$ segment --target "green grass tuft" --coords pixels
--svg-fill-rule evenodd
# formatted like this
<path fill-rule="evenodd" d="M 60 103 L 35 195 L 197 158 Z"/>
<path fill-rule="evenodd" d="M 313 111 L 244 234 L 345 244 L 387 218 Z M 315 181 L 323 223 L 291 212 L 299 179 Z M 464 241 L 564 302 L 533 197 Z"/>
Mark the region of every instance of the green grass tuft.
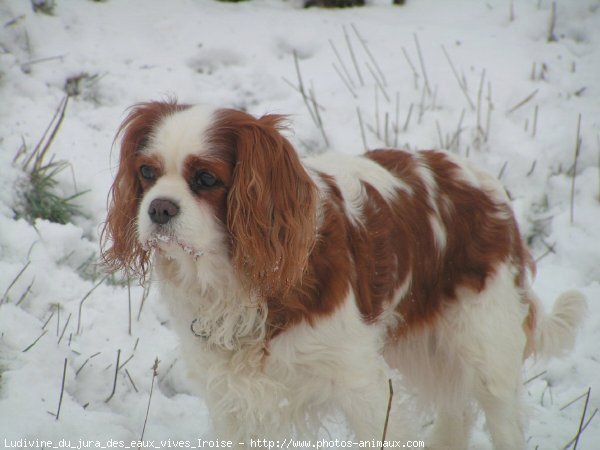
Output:
<path fill-rule="evenodd" d="M 59 185 L 57 177 L 61 172 L 70 166 L 69 161 L 54 161 L 52 157 L 48 163 L 46 157 L 48 152 L 64 118 L 68 100 L 67 96 L 61 103 L 39 142 L 32 151 L 28 152 L 25 143 L 19 150 L 14 160 L 15 164 L 23 157 L 20 167 L 27 176 L 27 181 L 22 186 L 22 204 L 19 209 L 15 211 L 17 218 L 22 217 L 32 223 L 37 219 L 43 219 L 62 224 L 70 222 L 73 216 L 80 214 L 80 208 L 74 201 L 87 191 L 78 192 L 70 196 L 64 196 L 56 192 Z"/>
<path fill-rule="evenodd" d="M 69 166 L 69 163 L 65 161 L 59 161 L 49 163 L 36 168 L 29 173 L 29 185 L 23 194 L 24 202 L 25 200 L 24 210 L 16 216 L 21 216 L 30 222 L 32 222 L 39 218 L 48 220 L 56 223 L 65 224 L 71 221 L 72 217 L 80 213 L 78 205 L 74 203 L 74 200 L 86 192 L 80 192 L 70 196 L 64 197 L 56 193 L 56 189 L 58 182 L 56 178 L 59 173 Z"/>

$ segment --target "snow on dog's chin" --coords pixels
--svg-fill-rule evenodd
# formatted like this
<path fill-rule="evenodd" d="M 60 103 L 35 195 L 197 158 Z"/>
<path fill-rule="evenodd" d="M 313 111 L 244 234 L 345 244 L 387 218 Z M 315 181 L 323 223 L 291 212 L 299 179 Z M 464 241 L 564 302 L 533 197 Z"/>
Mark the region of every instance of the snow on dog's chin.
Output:
<path fill-rule="evenodd" d="M 154 250 L 163 253 L 167 258 L 172 259 L 177 251 L 181 251 L 196 260 L 204 255 L 204 251 L 196 248 L 192 245 L 174 236 L 162 234 L 154 234 L 142 244 L 145 250 Z"/>

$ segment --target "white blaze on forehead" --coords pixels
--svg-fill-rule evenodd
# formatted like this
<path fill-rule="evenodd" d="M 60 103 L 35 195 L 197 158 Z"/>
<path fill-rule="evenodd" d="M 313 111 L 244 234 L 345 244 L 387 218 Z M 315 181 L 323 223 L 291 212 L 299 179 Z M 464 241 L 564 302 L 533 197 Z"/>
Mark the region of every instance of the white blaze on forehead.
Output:
<path fill-rule="evenodd" d="M 158 124 L 151 136 L 146 152 L 162 156 L 166 172 L 181 172 L 186 157 L 191 154 L 200 155 L 208 151 L 206 133 L 214 121 L 215 108 L 203 105 L 197 105 L 167 116 Z"/>

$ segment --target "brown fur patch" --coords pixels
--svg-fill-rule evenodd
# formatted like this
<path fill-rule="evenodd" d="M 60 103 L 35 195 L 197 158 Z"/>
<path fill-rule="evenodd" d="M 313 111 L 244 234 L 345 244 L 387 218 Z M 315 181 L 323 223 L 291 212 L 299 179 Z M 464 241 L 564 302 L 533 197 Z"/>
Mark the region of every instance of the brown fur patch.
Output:
<path fill-rule="evenodd" d="M 466 287 L 479 292 L 485 287 L 486 281 L 498 264 L 510 258 L 522 269 L 522 245 L 516 223 L 509 205 L 495 202 L 491 196 L 465 181 L 461 174 L 461 169 L 442 152 L 429 151 L 419 152 L 419 159 L 404 152 L 382 150 L 369 153 L 368 157 L 377 162 L 408 183 L 413 189 L 413 194 L 400 193 L 392 208 L 397 225 L 396 232 L 396 244 L 392 247 L 398 258 L 404 260 L 404 270 L 411 270 L 412 276 L 411 288 L 398 307 L 398 311 L 404 319 L 407 328 L 398 328 L 397 333 L 402 334 L 410 328 L 429 323 L 440 313 L 445 303 L 455 300 L 457 287 Z M 429 205 L 428 194 L 424 181 L 419 175 L 418 164 L 429 170 L 434 179 L 439 218 L 446 233 L 446 243 L 443 249 L 437 248 L 429 217 L 434 213 Z"/>
<path fill-rule="evenodd" d="M 301 285 L 289 294 L 296 297 L 297 314 L 281 313 L 285 318 L 278 326 L 295 323 L 301 315 L 309 319 L 331 313 L 346 297 L 348 284 L 352 287 L 360 311 L 367 322 L 376 321 L 392 300 L 395 293 L 410 275 L 410 287 L 396 309 L 404 319 L 393 334 L 400 336 L 412 329 L 432 323 L 441 312 L 445 304 L 455 300 L 458 286 L 480 291 L 499 263 L 512 259 L 522 273 L 525 260 L 523 248 L 516 223 L 509 206 L 495 201 L 490 195 L 465 181 L 460 168 L 441 152 L 420 152 L 418 157 L 407 152 L 394 150 L 371 151 L 365 156 L 388 170 L 410 187 L 412 192 L 397 190 L 395 200 L 388 201 L 372 186 L 363 182 L 367 198 L 362 209 L 362 223 L 358 225 L 351 221 L 344 210 L 343 197 L 332 179 L 324 176 L 329 194 L 324 204 L 325 218 Z M 440 246 L 431 223 L 431 217 L 436 217 L 445 232 L 445 245 Z M 422 177 L 429 173 L 429 182 Z"/>

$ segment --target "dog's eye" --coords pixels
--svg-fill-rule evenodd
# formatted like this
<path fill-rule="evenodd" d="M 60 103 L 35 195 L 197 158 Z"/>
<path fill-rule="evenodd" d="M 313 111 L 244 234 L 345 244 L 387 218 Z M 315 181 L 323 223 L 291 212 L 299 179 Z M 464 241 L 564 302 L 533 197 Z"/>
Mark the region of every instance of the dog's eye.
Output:
<path fill-rule="evenodd" d="M 143 178 L 148 181 L 151 181 L 155 179 L 155 175 L 154 171 L 150 166 L 146 165 L 142 165 L 140 168 L 140 173 L 142 177 Z"/>
<path fill-rule="evenodd" d="M 218 182 L 216 176 L 209 172 L 203 171 L 198 171 L 194 176 L 192 183 L 192 188 L 196 190 L 210 188 L 216 186 Z"/>

